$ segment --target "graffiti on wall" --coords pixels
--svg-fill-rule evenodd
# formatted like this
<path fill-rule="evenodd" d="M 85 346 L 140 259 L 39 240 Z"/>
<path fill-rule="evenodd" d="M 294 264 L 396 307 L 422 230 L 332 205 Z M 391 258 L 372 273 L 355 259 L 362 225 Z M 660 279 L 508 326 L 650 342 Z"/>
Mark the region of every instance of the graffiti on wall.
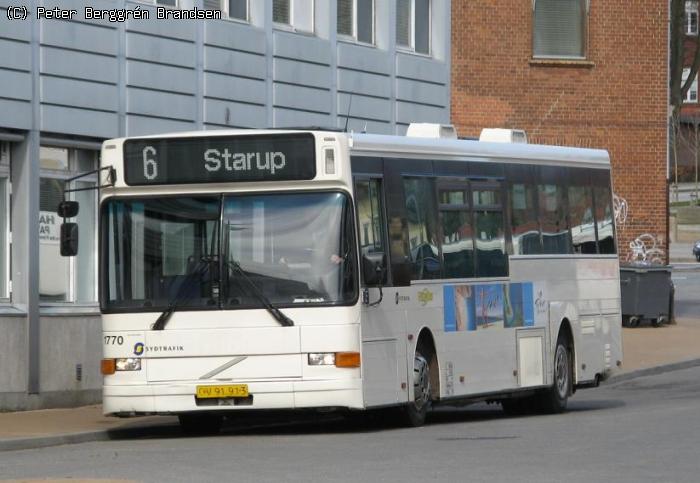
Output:
<path fill-rule="evenodd" d="M 665 264 L 665 253 L 662 247 L 662 238 L 657 235 L 649 233 L 642 233 L 629 243 L 629 251 L 626 257 L 626 262 L 632 264 L 638 265 Z M 613 193 L 613 207 L 616 227 L 620 230 L 624 230 L 628 219 L 628 204 L 625 198 Z"/>
<path fill-rule="evenodd" d="M 626 199 L 613 193 L 613 206 L 615 221 L 616 225 L 620 228 L 624 228 L 627 220 L 628 210 L 628 205 Z"/>
<path fill-rule="evenodd" d="M 661 241 L 657 235 L 646 233 L 639 236 L 629 243 L 630 252 L 627 257 L 627 261 L 632 264 L 664 264 L 664 253 L 663 249 L 659 248 Z"/>

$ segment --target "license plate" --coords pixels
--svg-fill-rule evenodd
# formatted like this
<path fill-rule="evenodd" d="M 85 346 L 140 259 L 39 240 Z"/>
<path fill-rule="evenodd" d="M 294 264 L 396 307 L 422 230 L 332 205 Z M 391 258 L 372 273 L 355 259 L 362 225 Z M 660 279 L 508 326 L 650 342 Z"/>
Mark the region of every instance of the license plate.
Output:
<path fill-rule="evenodd" d="M 247 384 L 238 384 L 234 385 L 214 385 L 196 386 L 196 398 L 241 398 L 249 396 L 248 388 Z"/>

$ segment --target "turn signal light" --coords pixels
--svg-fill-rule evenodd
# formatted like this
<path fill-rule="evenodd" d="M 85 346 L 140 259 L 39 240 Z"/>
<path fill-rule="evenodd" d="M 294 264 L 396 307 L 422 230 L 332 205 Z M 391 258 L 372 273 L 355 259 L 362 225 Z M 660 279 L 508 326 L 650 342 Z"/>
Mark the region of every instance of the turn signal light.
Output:
<path fill-rule="evenodd" d="M 101 371 L 102 375 L 111 375 L 115 373 L 116 369 L 116 363 L 115 359 L 102 359 L 101 364 Z"/>
<path fill-rule="evenodd" d="M 336 367 L 356 368 L 360 367 L 360 352 L 340 352 L 336 353 L 335 362 Z"/>

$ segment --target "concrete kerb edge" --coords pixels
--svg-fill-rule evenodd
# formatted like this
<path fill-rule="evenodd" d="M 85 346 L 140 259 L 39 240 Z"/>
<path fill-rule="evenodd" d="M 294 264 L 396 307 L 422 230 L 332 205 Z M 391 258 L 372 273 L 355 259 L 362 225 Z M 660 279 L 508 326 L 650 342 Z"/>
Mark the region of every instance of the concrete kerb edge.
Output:
<path fill-rule="evenodd" d="M 646 376 L 656 375 L 668 372 L 686 369 L 693 367 L 700 366 L 700 358 L 696 358 L 678 362 L 651 367 L 628 372 L 616 375 L 601 383 L 601 385 L 610 385 Z"/>
<path fill-rule="evenodd" d="M 111 440 L 127 433 L 139 432 L 139 428 L 113 428 L 115 429 L 41 437 L 0 440 L 0 452 L 33 449 L 62 445 Z M 661 365 L 629 372 L 617 375 L 601 383 L 601 385 L 611 385 L 642 377 L 660 374 L 700 366 L 700 358 L 673 363 Z"/>
<path fill-rule="evenodd" d="M 42 448 L 70 444 L 76 444 L 90 442 L 103 441 L 111 439 L 109 430 L 99 430 L 101 431 L 84 432 L 78 433 L 49 436 L 36 437 L 0 440 L 0 452 L 5 451 L 12 451 Z"/>

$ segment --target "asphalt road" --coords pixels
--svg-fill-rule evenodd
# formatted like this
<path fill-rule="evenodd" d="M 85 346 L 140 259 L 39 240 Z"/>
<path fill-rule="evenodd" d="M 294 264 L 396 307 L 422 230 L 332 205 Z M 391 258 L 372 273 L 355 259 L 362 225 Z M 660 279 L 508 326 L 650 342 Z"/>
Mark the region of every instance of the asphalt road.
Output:
<path fill-rule="evenodd" d="M 380 481 L 425 482 L 429 481 L 522 482 L 696 482 L 700 479 L 699 439 L 700 429 L 700 367 L 635 379 L 577 393 L 571 401 L 569 413 L 551 416 L 505 417 L 497 405 L 482 404 L 459 409 L 444 408 L 432 414 L 426 427 L 411 429 L 395 428 L 380 421 L 362 425 L 336 420 L 282 423 L 265 427 L 230 427 L 216 437 L 183 437 L 176 426 L 159 427 L 112 441 L 41 449 L 0 453 L 0 479 L 96 479 L 181 482 L 198 481 L 293 481 L 371 482 Z"/>

